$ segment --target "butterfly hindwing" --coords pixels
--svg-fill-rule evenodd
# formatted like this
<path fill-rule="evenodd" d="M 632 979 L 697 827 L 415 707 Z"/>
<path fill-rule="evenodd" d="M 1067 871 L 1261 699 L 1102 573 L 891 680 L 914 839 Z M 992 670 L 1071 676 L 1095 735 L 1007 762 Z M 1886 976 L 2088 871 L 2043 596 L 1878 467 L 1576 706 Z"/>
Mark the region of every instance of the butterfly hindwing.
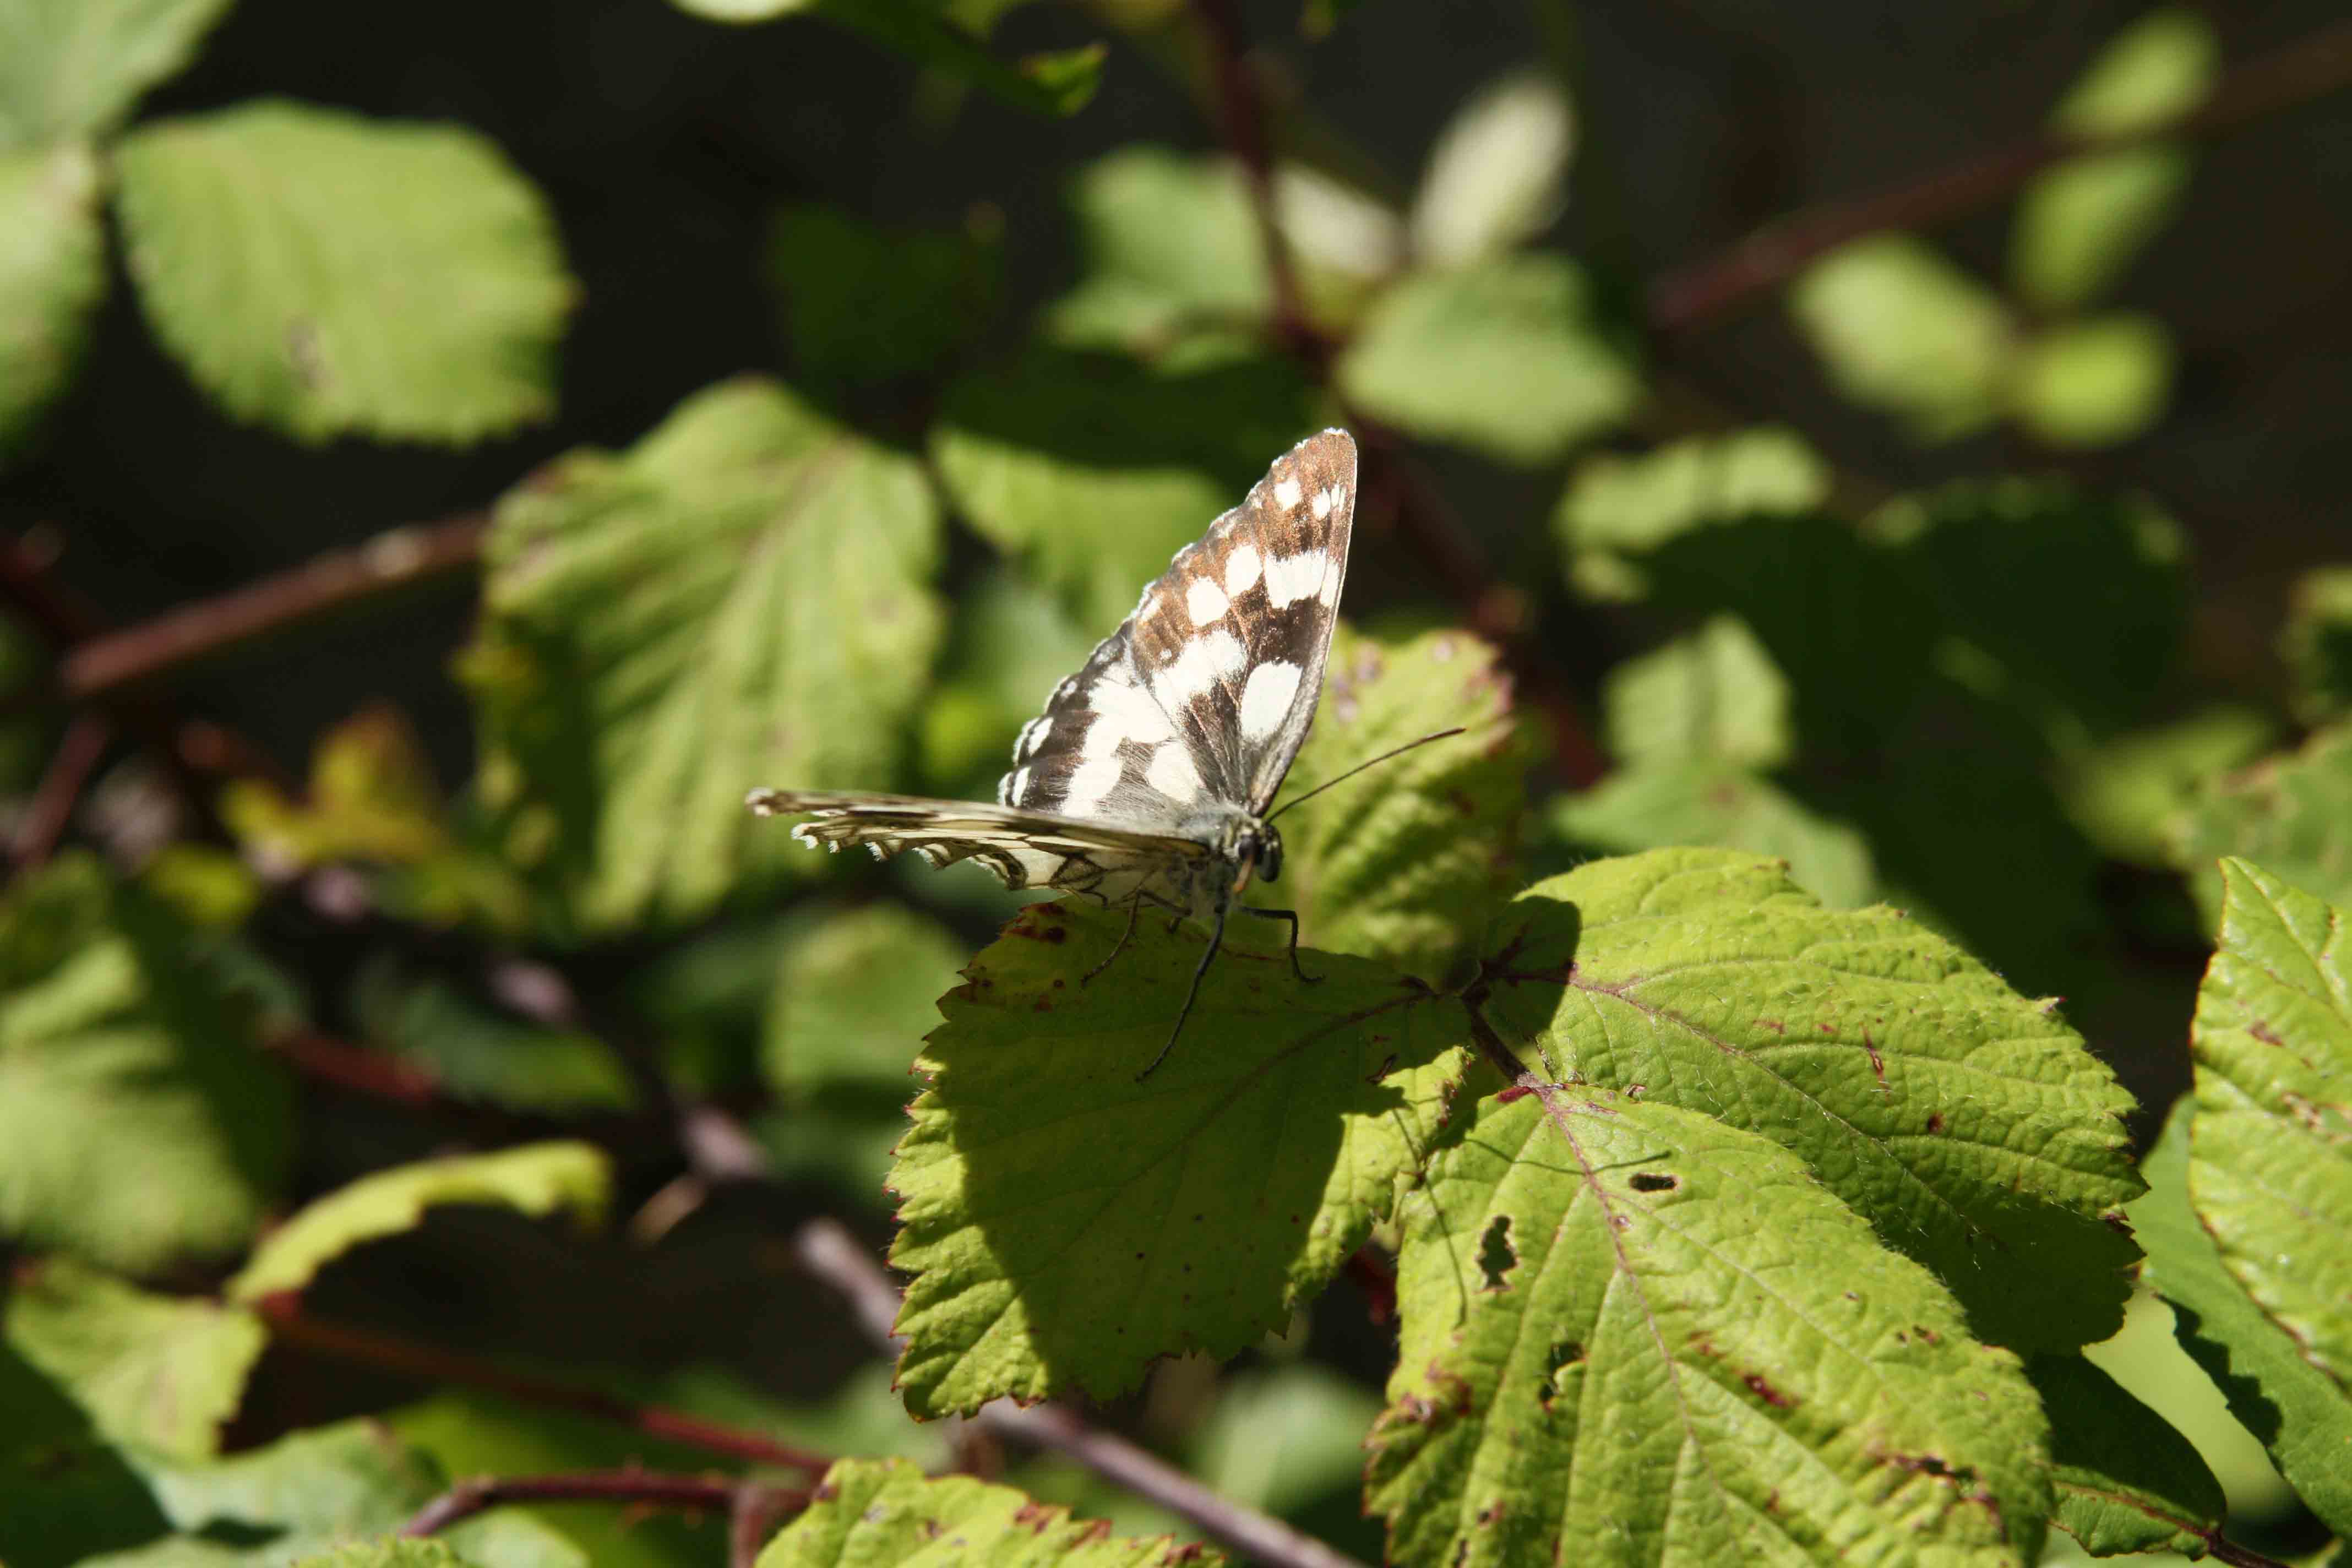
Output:
<path fill-rule="evenodd" d="M 1173 833 L 1207 805 L 1224 805 L 1261 814 L 1270 803 L 1312 722 L 1346 570 L 1356 494 L 1356 448 L 1349 434 L 1334 428 L 1310 437 L 1280 458 L 1240 505 L 1221 516 L 1143 592 L 1136 611 L 1049 700 L 1043 714 L 1024 730 L 998 796 L 1003 805 Z"/>

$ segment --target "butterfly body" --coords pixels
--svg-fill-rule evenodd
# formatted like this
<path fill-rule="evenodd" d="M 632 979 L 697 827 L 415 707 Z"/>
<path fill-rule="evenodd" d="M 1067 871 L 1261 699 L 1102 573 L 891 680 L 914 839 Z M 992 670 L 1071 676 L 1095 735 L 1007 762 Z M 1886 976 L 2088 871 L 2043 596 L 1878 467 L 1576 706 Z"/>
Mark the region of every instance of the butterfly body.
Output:
<path fill-rule="evenodd" d="M 760 814 L 808 816 L 793 836 L 809 844 L 866 843 L 879 858 L 911 850 L 937 868 L 972 858 L 1014 889 L 1046 888 L 1213 921 L 1214 931 L 1202 971 L 1221 940 L 1224 918 L 1250 880 L 1278 878 L 1283 847 L 1266 814 L 1313 721 L 1347 566 L 1356 491 L 1356 444 L 1336 428 L 1309 437 L 1278 458 L 1240 505 L 1222 515 L 1144 589 L 1134 613 L 1049 695 L 1042 713 L 1022 730 L 994 805 L 863 794 L 755 789 L 747 803 Z"/>

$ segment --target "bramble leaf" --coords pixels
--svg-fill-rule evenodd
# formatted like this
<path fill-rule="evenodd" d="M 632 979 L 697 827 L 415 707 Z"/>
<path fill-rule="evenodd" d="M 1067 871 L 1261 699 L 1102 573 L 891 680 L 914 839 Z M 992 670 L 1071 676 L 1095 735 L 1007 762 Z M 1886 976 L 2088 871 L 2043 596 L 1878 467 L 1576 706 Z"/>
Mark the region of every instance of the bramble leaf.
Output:
<path fill-rule="evenodd" d="M 2352 906 L 2352 724 L 2340 724 L 2314 734 L 2299 751 L 2276 754 L 2236 773 L 2211 779 L 2173 828 L 2175 864 L 2190 874 L 2192 890 L 2210 924 L 2218 927 L 2221 917 L 2222 882 L 2213 865 L 2217 857 L 2237 856 L 2339 908 Z"/>
<path fill-rule="evenodd" d="M 1604 731 L 1609 750 L 1621 762 L 1633 766 L 1703 760 L 1768 770 L 1790 761 L 1794 750 L 1789 683 L 1745 623 L 1735 615 L 1711 616 L 1699 629 L 1613 667 L 1603 681 Z"/>
<path fill-rule="evenodd" d="M 1764 426 L 1717 436 L 1687 437 L 1638 455 L 1602 452 L 1580 464 L 1553 513 L 1553 529 L 1570 560 L 1570 578 L 1582 592 L 1600 598 L 1635 599 L 1648 591 L 1639 561 L 1681 535 L 1753 516 L 1801 514 L 1816 510 L 1830 498 L 1830 475 L 1825 465 L 1799 437 L 1779 426 Z"/>
<path fill-rule="evenodd" d="M 1541 467 L 1627 417 L 1643 394 L 1639 375 L 1629 356 L 1603 325 L 1591 286 L 1573 262 L 1553 255 L 1531 253 L 1499 258 L 1449 271 L 1412 274 L 1377 299 L 1337 370 L 1346 395 L 1368 412 L 1419 437 L 1459 444 L 1510 464 Z"/>
<path fill-rule="evenodd" d="M 67 1258 L 51 1258 L 19 1282 L 6 1301 L 7 1341 L 24 1358 L 72 1396 L 109 1441 L 170 1458 L 199 1459 L 215 1453 L 220 1427 L 236 1412 L 248 1373 L 267 1344 L 267 1331 L 250 1312 L 200 1299 L 157 1296 Z"/>
<path fill-rule="evenodd" d="M 2137 1252 L 2121 1226 L 2121 1205 L 2140 1193 L 2120 1119 L 2131 1100 L 2048 1003 L 2026 1000 L 1960 949 L 1890 910 L 1825 910 L 1770 863 L 1729 851 L 1679 849 L 1600 862 L 1535 885 L 1496 919 L 1481 982 L 1469 994 L 1496 1033 L 1548 1079 L 1565 1077 L 1708 1113 L 1789 1147 L 1887 1241 L 1934 1270 L 1966 1305 L 1979 1337 L 2023 1349 L 2072 1349 L 2116 1331 Z"/>
<path fill-rule="evenodd" d="M 809 1090 L 831 1083 L 852 1083 L 903 1091 L 908 1083 L 911 1063 L 940 1018 L 935 998 L 958 984 L 966 949 L 935 921 L 897 903 L 878 902 L 832 915 L 788 942 L 779 960 L 762 1028 L 762 1077 L 779 1090 Z"/>
<path fill-rule="evenodd" d="M 378 961 L 362 968 L 349 1002 L 371 1046 L 422 1068 L 445 1094 L 514 1110 L 556 1116 L 629 1109 L 636 1097 L 625 1068 L 611 1046 L 583 1029 L 560 1029 L 529 1023 L 467 995 L 446 977 L 411 974 L 395 963 Z"/>
<path fill-rule="evenodd" d="M 2011 322 L 2000 299 L 1932 247 L 1906 233 L 1884 233 L 1850 243 L 1807 268 L 1790 293 L 1790 311 L 1840 391 L 1856 403 L 1901 417 L 1917 439 L 1937 443 L 1964 436 L 1991 422 L 2000 411 L 2008 365 Z"/>
<path fill-rule="evenodd" d="M 1114 152 L 1082 169 L 1071 184 L 1069 201 L 1083 262 L 1082 281 L 1046 312 L 1045 326 L 1055 341 L 1070 347 L 1118 348 L 1145 353 L 1200 330 L 1246 325 L 1265 316 L 1273 299 L 1264 250 L 1240 174 L 1229 162 L 1188 157 L 1164 148 L 1135 145 Z"/>
<path fill-rule="evenodd" d="M 1071 1390 L 1104 1397 L 1135 1386 L 1152 1357 L 1194 1347 L 1220 1356 L 1236 1352 L 1330 1277 L 1390 1207 L 1393 1185 L 1420 1162 L 1464 1067 L 1462 1016 L 1450 1001 L 1383 965 L 1338 953 L 1301 951 L 1309 985 L 1292 975 L 1282 936 L 1235 918 L 1177 1045 L 1149 1079 L 1136 1080 L 1168 1039 L 1203 946 L 1201 933 L 1171 934 L 1158 915 L 1139 920 L 1124 952 L 1089 985 L 1083 976 L 1114 950 L 1127 918 L 1076 901 L 1030 906 L 972 963 L 917 1065 L 932 1081 L 915 1103 L 892 1176 L 901 1226 L 891 1260 L 914 1276 L 897 1327 L 908 1340 L 898 1373 L 910 1410 L 926 1416 L 969 1410 L 1001 1394 L 1034 1398 Z"/>
<path fill-rule="evenodd" d="M 1286 851 L 1282 880 L 1259 890 L 1254 903 L 1296 908 L 1303 939 L 1321 948 L 1378 958 L 1433 983 L 1439 982 L 1516 885 L 1526 774 L 1535 746 L 1514 710 L 1509 679 L 1494 649 L 1468 634 L 1445 630 L 1407 637 L 1363 634 L 1342 624 L 1333 637 L 1321 703 L 1313 729 L 1276 802 L 1300 799 L 1325 781 L 1442 727 L 1463 726 L 1469 733 L 1429 743 L 1339 785 L 1280 819 Z"/>
<path fill-rule="evenodd" d="M 210 28 L 231 8 L 235 0 L 14 0 L 0 11 L 0 151 L 105 133 L 128 115 L 140 95 L 185 67 Z"/>
<path fill-rule="evenodd" d="M 583 450 L 558 460 L 502 500 L 488 546 L 485 626 L 463 663 L 482 731 L 488 804 L 503 815 L 518 857 L 539 845 L 545 875 L 570 901 L 570 921 L 589 931 L 691 918 L 741 886 L 805 868 L 808 850 L 741 808 L 747 781 L 791 787 L 883 788 L 894 782 L 945 617 L 930 583 L 940 552 L 939 517 L 919 466 L 826 418 L 773 383 L 745 379 L 698 393 L 625 454 Z"/>
<path fill-rule="evenodd" d="M 584 1226 L 600 1223 L 609 1198 L 611 1176 L 606 1157 L 593 1146 L 577 1142 L 551 1142 L 477 1155 L 452 1156 L 378 1171 L 307 1205 L 270 1234 L 224 1290 L 231 1301 L 253 1302 L 278 1292 L 303 1289 L 325 1265 L 360 1244 L 415 1228 L 428 1207 L 459 1204 L 505 1205 L 536 1216 L 568 1208 Z"/>
<path fill-rule="evenodd" d="M 845 1568 L 886 1563 L 906 1568 L 946 1568 L 966 1563 L 1020 1564 L 1024 1568 L 1153 1568 L 1160 1564 L 1223 1564 L 1221 1553 L 1160 1539 L 1109 1538 L 1101 1525 L 1073 1520 L 1064 1510 L 1033 1502 L 1019 1491 L 964 1476 L 928 1478 L 908 1460 L 842 1460 L 828 1472 L 809 1508 L 774 1538 L 758 1558 L 755 1568 Z"/>
<path fill-rule="evenodd" d="M 1436 1156 L 1426 1185 L 1403 1200 L 1400 1352 L 1367 1475 L 1368 1505 L 1390 1517 L 1391 1561 L 1473 1564 L 1565 1561 L 1584 1542 L 1606 1541 L 1624 1558 L 1669 1565 L 1866 1559 L 2003 1564 L 2034 1561 L 2050 1506 L 2043 1419 L 2014 1355 L 1973 1342 L 1957 1302 L 1924 1268 L 1883 1248 L 1864 1222 L 1807 1176 L 1801 1161 L 1761 1138 L 1689 1111 L 1606 1091 L 1549 1085 L 1490 1098 Z"/>
<path fill-rule="evenodd" d="M 2056 1509 L 2053 1521 L 2095 1556 L 2166 1550 L 2202 1556 L 2226 1510 L 2222 1489 L 2205 1462 L 2184 1436 L 2116 1384 L 2105 1372 L 2078 1355 L 2045 1355 L 2031 1358 L 2026 1366 L 2051 1424 L 2051 1457 Z"/>
<path fill-rule="evenodd" d="M 2352 1446 L 2352 1403 L 2335 1381 L 2307 1359 L 2302 1347 L 2253 1301 L 2223 1263 L 2220 1249 L 2190 1205 L 2189 1182 L 2191 1101 L 2185 1098 L 2175 1109 L 2161 1137 L 2141 1165 L 2150 1191 L 2128 1207 L 2129 1222 L 2147 1250 L 2147 1279 L 2174 1309 L 2176 1335 L 2183 1348 L 2218 1384 L 2232 1413 L 2263 1442 L 2278 1469 L 2316 1515 L 2340 1536 L 2352 1537 L 2352 1470 L 2343 1461 Z"/>
<path fill-rule="evenodd" d="M 0 153 L 0 466 L 26 438 L 44 409 L 67 384 L 79 360 L 92 312 L 107 290 L 105 239 L 99 208 L 102 178 L 98 159 L 85 143 L 63 142 L 53 148 Z M 5 61 L 8 45 L 0 40 L 0 61 Z"/>
<path fill-rule="evenodd" d="M 152 899 L 115 882 L 94 856 L 75 852 L 16 880 L 0 904 L 0 1229 L 37 1248 L 60 1248 L 128 1272 L 147 1272 L 237 1248 L 255 1229 L 287 1161 L 288 1091 L 279 1071 L 255 1048 L 249 1022 L 194 951 L 195 936 Z"/>
<path fill-rule="evenodd" d="M 2197 1071 L 2189 1176 L 2190 1201 L 2219 1247 L 2222 1263 L 2260 1308 L 2300 1345 L 2306 1359 L 2352 1394 L 2352 963 L 2347 963 L 2343 911 L 2239 858 L 2221 862 L 2226 889 L 2218 949 L 2201 987 L 2190 1041 Z"/>
<path fill-rule="evenodd" d="M 282 100 L 259 100 L 204 115 L 147 123 L 117 148 L 118 205 L 128 268 L 154 332 L 208 395 L 234 416 L 312 444 L 351 434 L 461 445 L 547 418 L 554 407 L 555 349 L 575 294 L 543 199 L 491 143 L 457 126 L 385 122 Z"/>

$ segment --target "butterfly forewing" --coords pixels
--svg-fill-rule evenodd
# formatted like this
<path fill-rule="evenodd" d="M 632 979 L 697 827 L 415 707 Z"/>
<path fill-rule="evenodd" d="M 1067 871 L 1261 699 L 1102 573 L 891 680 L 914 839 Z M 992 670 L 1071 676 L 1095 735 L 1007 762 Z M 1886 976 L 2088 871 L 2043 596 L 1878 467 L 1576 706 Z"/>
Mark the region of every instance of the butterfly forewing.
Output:
<path fill-rule="evenodd" d="M 1216 805 L 1265 812 L 1311 725 L 1347 564 L 1356 491 L 1356 449 L 1350 436 L 1335 428 L 1310 437 L 1280 458 L 1240 505 L 1222 516 L 1143 592 L 1136 611 L 1049 700 L 1042 715 L 1024 730 L 998 795 L 1003 805 L 1173 834 Z"/>

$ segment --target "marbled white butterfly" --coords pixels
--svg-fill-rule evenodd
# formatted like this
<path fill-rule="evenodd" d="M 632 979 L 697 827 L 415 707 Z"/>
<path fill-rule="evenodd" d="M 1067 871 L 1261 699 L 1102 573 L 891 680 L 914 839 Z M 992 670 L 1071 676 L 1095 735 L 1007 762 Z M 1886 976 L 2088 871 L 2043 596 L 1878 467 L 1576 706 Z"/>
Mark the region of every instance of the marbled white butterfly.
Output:
<path fill-rule="evenodd" d="M 1332 428 L 1309 437 L 1278 458 L 1241 505 L 1221 516 L 1143 592 L 1134 613 L 1051 693 L 1042 714 L 1023 729 L 995 806 L 893 795 L 754 789 L 747 801 L 755 813 L 812 816 L 793 835 L 810 845 L 866 844 L 881 858 L 911 849 L 935 868 L 973 858 L 1013 888 L 1049 887 L 1131 906 L 1122 950 L 1143 904 L 1213 921 L 1213 933 L 1169 1041 L 1140 1077 L 1154 1070 L 1174 1043 L 1223 936 L 1226 916 L 1252 879 L 1277 879 L 1284 848 L 1266 812 L 1314 721 L 1348 559 L 1356 497 L 1357 447 L 1348 432 Z M 1248 909 L 1290 924 L 1292 966 L 1298 974 L 1295 911 Z"/>

